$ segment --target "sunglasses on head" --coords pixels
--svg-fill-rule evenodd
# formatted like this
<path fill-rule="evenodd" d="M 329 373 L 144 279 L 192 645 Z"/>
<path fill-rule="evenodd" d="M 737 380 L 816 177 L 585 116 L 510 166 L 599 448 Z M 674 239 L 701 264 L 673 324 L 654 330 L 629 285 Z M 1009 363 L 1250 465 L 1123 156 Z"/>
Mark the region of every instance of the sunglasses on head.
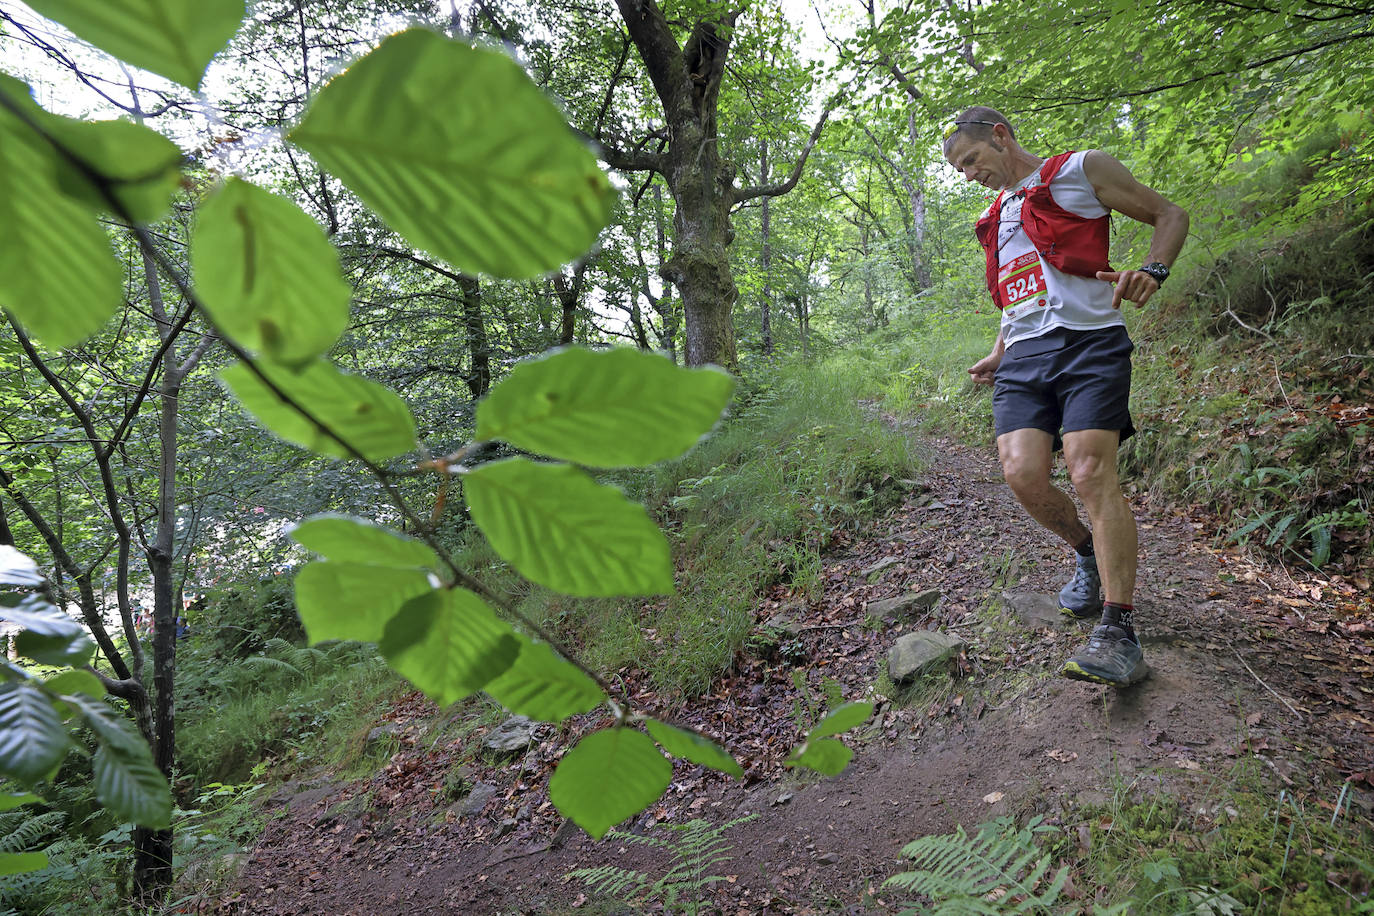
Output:
<path fill-rule="evenodd" d="M 994 126 L 1002 122 L 995 122 L 984 120 L 971 119 L 969 120 L 958 120 L 954 121 L 949 125 L 944 133 L 944 139 L 947 140 L 960 130 L 961 126 L 972 124 L 978 124 Z"/>

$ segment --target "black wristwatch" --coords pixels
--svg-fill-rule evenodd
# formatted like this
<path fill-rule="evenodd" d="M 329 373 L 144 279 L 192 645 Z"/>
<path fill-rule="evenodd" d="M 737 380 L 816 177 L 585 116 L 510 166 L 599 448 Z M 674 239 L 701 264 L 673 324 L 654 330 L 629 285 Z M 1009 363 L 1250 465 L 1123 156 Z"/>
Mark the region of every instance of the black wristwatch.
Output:
<path fill-rule="evenodd" d="M 1162 285 L 1170 274 L 1170 269 L 1162 263 L 1158 262 L 1151 262 L 1139 268 L 1140 271 L 1146 273 L 1156 280 L 1157 284 Z"/>

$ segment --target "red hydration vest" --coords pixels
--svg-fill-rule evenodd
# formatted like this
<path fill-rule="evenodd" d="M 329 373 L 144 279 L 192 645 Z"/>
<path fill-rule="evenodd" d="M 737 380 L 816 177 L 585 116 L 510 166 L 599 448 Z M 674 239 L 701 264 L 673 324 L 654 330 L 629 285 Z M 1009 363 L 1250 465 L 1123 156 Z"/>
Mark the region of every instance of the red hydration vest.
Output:
<path fill-rule="evenodd" d="M 1097 271 L 1111 270 L 1108 260 L 1110 233 L 1108 216 L 1085 218 L 1064 209 L 1054 201 L 1048 186 L 1074 151 L 1069 151 L 1046 160 L 1040 170 L 1040 183 L 1026 189 L 1021 212 L 1021 223 L 1040 258 L 1064 273 L 1093 278 Z M 999 310 L 1006 307 L 997 282 L 999 264 L 998 237 L 1004 191 L 999 194 L 986 215 L 976 223 L 975 233 L 986 254 L 986 283 Z"/>

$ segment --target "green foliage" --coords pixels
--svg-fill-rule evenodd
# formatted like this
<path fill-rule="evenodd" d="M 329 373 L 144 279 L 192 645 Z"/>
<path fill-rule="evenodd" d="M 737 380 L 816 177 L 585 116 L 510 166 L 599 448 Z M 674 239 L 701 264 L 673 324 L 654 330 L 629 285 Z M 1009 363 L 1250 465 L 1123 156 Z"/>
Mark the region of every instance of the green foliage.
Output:
<path fill-rule="evenodd" d="M 56 181 L 54 158 L 50 146 L 13 113 L 12 104 L 33 120 L 36 107 L 28 96 L 27 86 L 0 73 L 0 167 L 0 279 L 0 305 L 14 314 L 37 338 L 52 346 L 68 346 L 86 338 L 106 322 L 121 302 L 120 275 L 107 237 L 89 209 L 64 194 Z"/>
<path fill-rule="evenodd" d="M 409 600 L 387 623 L 379 648 L 392 667 L 441 705 L 449 705 L 477 691 L 511 667 L 521 648 L 510 625 L 499 619 L 477 595 L 460 588 L 437 589 Z"/>
<path fill-rule="evenodd" d="M 323 89 L 291 136 L 411 243 L 429 250 L 463 270 L 516 279 L 540 275 L 585 252 L 609 217 L 613 191 L 589 151 L 574 138 L 560 113 L 507 54 L 448 40 L 428 30 L 412 29 L 391 37 Z"/>
<path fill-rule="evenodd" d="M 673 592 L 673 569 L 668 543 L 643 508 L 630 502 L 614 487 L 598 484 L 582 471 L 567 465 L 550 465 L 517 458 L 486 464 L 464 476 L 464 487 L 472 517 L 498 552 L 529 580 L 564 593 L 581 596 L 663 594 Z"/>
<path fill-rule="evenodd" d="M 340 275 L 338 255 L 316 222 L 291 202 L 237 178 L 231 178 L 198 209 L 191 254 L 196 291 L 217 326 L 247 348 L 273 361 L 289 366 L 306 364 L 329 349 L 348 324 L 351 290 Z"/>
<path fill-rule="evenodd" d="M 815 587 L 822 553 L 838 535 L 859 529 L 898 503 L 908 492 L 898 480 L 916 473 L 916 464 L 903 434 L 887 428 L 858 403 L 867 382 L 844 366 L 784 364 L 746 379 L 735 410 L 716 433 L 681 460 L 642 475 L 624 475 L 619 478 L 668 521 L 678 562 L 680 593 L 652 604 L 598 603 L 565 622 L 571 635 L 597 665 L 610 670 L 631 663 L 645 668 L 660 688 L 690 694 L 703 690 L 731 664 L 753 629 L 757 598 L 778 583 L 802 591 Z"/>
<path fill-rule="evenodd" d="M 82 38 L 137 67 L 150 70 L 193 89 L 198 87 L 208 62 L 231 38 L 245 14 L 245 0 L 36 0 L 31 6 L 41 14 L 61 22 Z"/>
<path fill-rule="evenodd" d="M 866 702 L 851 702 L 842 705 L 834 709 L 812 728 L 808 734 L 809 738 L 821 738 L 835 735 L 852 729 L 867 722 L 873 712 L 873 704 Z"/>
<path fill-rule="evenodd" d="M 668 787 L 672 774 L 672 764 L 643 732 L 628 727 L 614 727 L 594 732 L 583 738 L 563 759 L 549 781 L 549 797 L 559 809 L 597 840 L 611 827 L 648 806 Z"/>
<path fill-rule="evenodd" d="M 315 642 L 332 639 L 381 642 L 388 621 L 411 599 L 430 592 L 432 588 L 425 572 L 419 570 L 334 562 L 310 563 L 295 576 L 295 592 L 297 610 L 308 635 Z"/>
<path fill-rule="evenodd" d="M 303 522 L 292 530 L 291 537 L 306 548 L 335 562 L 404 568 L 433 568 L 438 566 L 438 559 L 432 548 L 412 538 L 406 537 L 359 519 L 335 515 L 317 515 Z"/>
<path fill-rule="evenodd" d="M 654 719 L 646 719 L 645 726 L 652 737 L 672 756 L 705 766 L 743 779 L 743 771 L 738 762 L 715 743 L 694 732 L 680 729 Z"/>
<path fill-rule="evenodd" d="M 711 367 L 683 372 L 663 357 L 630 349 L 617 349 L 602 355 L 574 347 L 519 364 L 477 410 L 477 437 L 482 440 L 501 439 L 523 449 L 592 467 L 644 466 L 679 456 L 696 444 L 703 431 L 711 428 L 729 403 L 736 382 L 727 374 Z"/>
<path fill-rule="evenodd" d="M 36 685 L 22 682 L 0 684 L 0 773 L 24 785 L 31 785 L 48 776 L 59 764 L 71 745 L 60 715 L 51 697 Z"/>
<path fill-rule="evenodd" d="M 902 856 L 911 859 L 915 869 L 892 876 L 882 885 L 924 898 L 925 904 L 908 903 L 902 913 L 911 916 L 919 913 L 934 916 L 953 916 L 957 914 L 980 914 L 991 915 L 1043 913 L 1056 905 L 1069 874 L 1066 866 L 1051 873 L 1053 857 L 1042 853 L 1036 838 L 1055 829 L 1041 824 L 1038 817 L 1019 830 L 1009 817 L 982 825 L 974 836 L 968 836 L 960 826 L 953 834 L 923 837 L 903 847 Z"/>
<path fill-rule="evenodd" d="M 42 664 L 61 666 L 85 664 L 95 647 L 79 623 L 38 596 L 34 595 L 24 599 L 15 607 L 0 606 L 0 618 L 23 628 L 16 638 L 15 645 L 17 652 Z"/>
<path fill-rule="evenodd" d="M 395 694 L 401 682 L 372 647 L 355 643 L 332 643 L 319 648 L 297 646 L 280 639 L 268 640 L 262 654 L 245 659 L 227 658 L 212 651 L 212 644 L 193 637 L 180 647 L 180 687 L 177 753 L 180 769 L 203 785 L 211 781 L 229 782 L 247 779 L 255 766 L 269 760 L 278 776 L 317 766 L 323 761 L 339 761 L 357 752 L 349 734 Z"/>
<path fill-rule="evenodd" d="M 412 451 L 416 446 L 415 422 L 407 405 L 388 388 L 341 370 L 321 359 L 294 371 L 263 362 L 257 365 L 266 382 L 242 362 L 223 369 L 219 377 L 256 419 L 281 438 L 322 454 L 348 458 L 356 451 L 369 461 L 380 462 Z"/>
<path fill-rule="evenodd" d="M 600 687 L 578 668 L 557 656 L 547 644 L 534 642 L 523 636 L 518 636 L 520 647 L 518 656 L 506 671 L 485 685 L 485 691 L 504 707 L 512 712 L 540 721 L 559 722 L 570 716 L 589 712 L 607 699 Z"/>
<path fill-rule="evenodd" d="M 1368 822 L 1349 811 L 1349 784 L 1325 799 L 1302 798 L 1285 789 L 1273 794 L 1252 759 L 1236 768 L 1202 803 L 1185 804 L 1175 797 L 1154 793 L 1136 796 L 1123 786 L 1106 809 L 1085 812 L 1085 826 L 1091 830 L 1091 847 L 1076 864 L 1076 883 L 1102 887 L 1101 898 L 1143 916 L 1164 916 L 1175 913 L 1322 916 L 1328 913 L 1369 911 L 1369 890 L 1374 884 L 1374 832 Z"/>
<path fill-rule="evenodd" d="M 595 893 L 614 897 L 628 906 L 641 908 L 653 904 L 660 904 L 666 913 L 699 914 L 709 906 L 705 893 L 711 885 L 727 879 L 714 871 L 731 860 L 726 832 L 739 825 L 757 819 L 758 815 L 752 814 L 717 825 L 699 818 L 683 824 L 656 824 L 655 828 L 670 831 L 670 836 L 662 838 L 613 830 L 608 836 L 616 842 L 665 850 L 671 855 L 671 865 L 659 877 L 609 864 L 570 871 L 567 876 L 582 881 Z"/>

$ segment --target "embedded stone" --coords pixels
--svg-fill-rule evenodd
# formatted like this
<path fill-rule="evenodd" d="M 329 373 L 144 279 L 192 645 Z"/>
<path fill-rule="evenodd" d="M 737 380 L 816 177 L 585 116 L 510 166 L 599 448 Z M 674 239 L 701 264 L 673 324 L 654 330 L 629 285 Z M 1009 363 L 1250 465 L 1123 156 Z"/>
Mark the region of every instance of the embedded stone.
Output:
<path fill-rule="evenodd" d="M 899 683 L 914 679 L 928 671 L 932 670 L 963 650 L 966 644 L 963 639 L 955 635 L 934 631 L 920 631 L 902 635 L 891 648 L 888 655 L 888 674 L 893 681 Z"/>
<path fill-rule="evenodd" d="M 865 607 L 866 614 L 884 619 L 888 618 L 907 619 L 914 618 L 931 610 L 943 595 L 939 589 L 928 589 L 920 592 L 911 592 L 897 597 L 868 602 Z"/>

